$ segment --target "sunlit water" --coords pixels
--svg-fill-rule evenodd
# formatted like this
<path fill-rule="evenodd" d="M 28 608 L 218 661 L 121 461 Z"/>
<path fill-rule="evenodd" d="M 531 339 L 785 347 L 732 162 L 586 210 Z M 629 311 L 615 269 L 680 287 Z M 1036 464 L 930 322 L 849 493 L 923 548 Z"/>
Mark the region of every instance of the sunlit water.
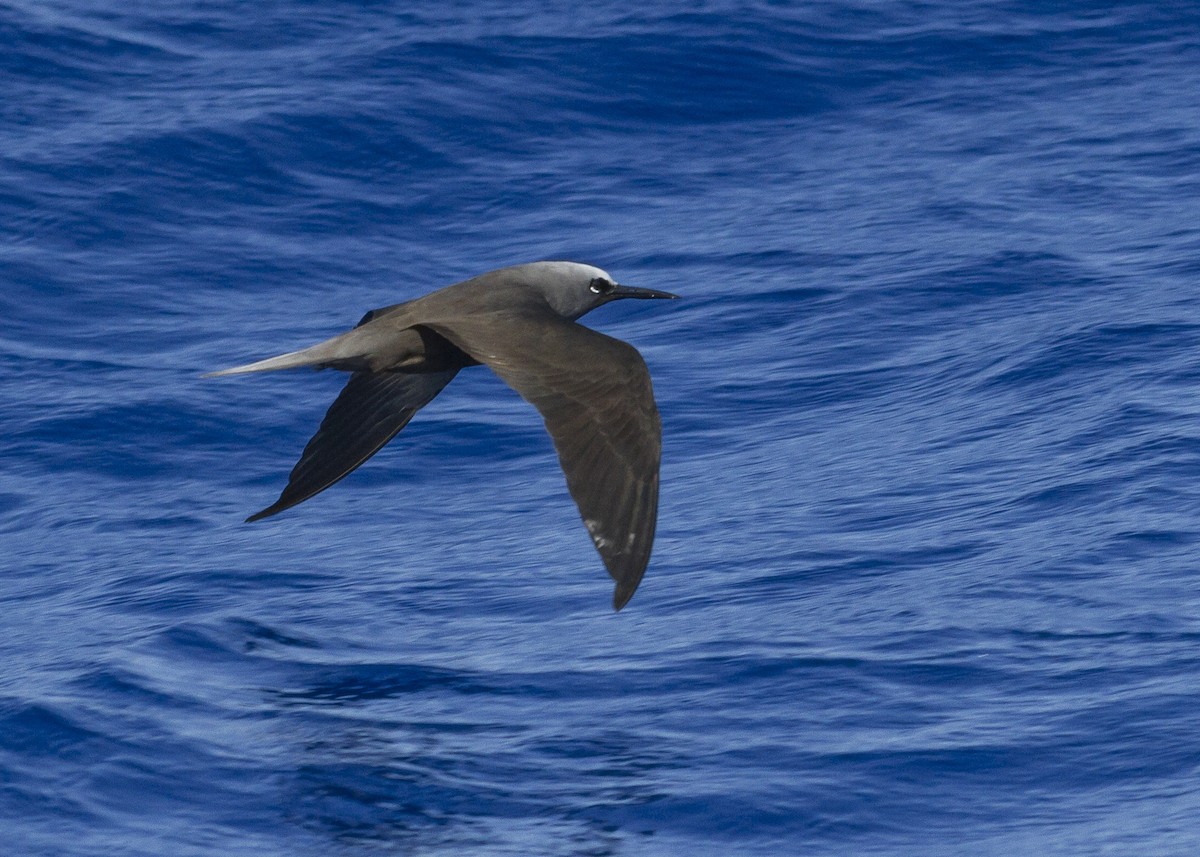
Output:
<path fill-rule="evenodd" d="M 548 11 L 531 4 L 38 2 L 0 3 L 0 777 L 0 833 L 11 855 L 728 854 L 1195 854 L 1200 846 L 1200 582 L 1197 565 L 1200 464 L 1200 111 L 1200 15 L 1188 4 L 811 3 L 594 4 Z M 651 368 L 665 428 L 659 539 L 644 585 L 624 612 L 610 611 L 611 586 L 571 503 L 539 416 L 484 368 L 464 372 L 390 447 L 335 489 L 269 522 L 240 522 L 273 499 L 343 379 L 331 372 L 204 380 L 201 372 L 304 346 L 351 326 L 364 312 L 501 265 L 541 258 L 588 260 L 630 284 L 678 291 L 685 301 L 614 304 L 585 321 L 640 348 Z"/>

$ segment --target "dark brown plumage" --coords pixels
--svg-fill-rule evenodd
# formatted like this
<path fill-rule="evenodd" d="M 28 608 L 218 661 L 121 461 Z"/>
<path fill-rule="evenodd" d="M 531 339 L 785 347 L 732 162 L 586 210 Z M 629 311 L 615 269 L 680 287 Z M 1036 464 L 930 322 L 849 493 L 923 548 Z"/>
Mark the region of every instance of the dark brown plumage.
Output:
<path fill-rule="evenodd" d="M 630 345 L 579 325 L 574 320 L 597 306 L 620 298 L 675 298 L 669 293 L 619 286 L 601 269 L 570 262 L 541 262 L 498 270 L 445 288 L 409 302 L 369 312 L 355 329 L 311 348 L 212 374 L 223 375 L 299 367 L 338 368 L 353 374 L 306 447 L 278 501 L 248 519 L 262 519 L 302 502 L 340 480 L 381 448 L 464 367 L 484 363 L 539 410 L 556 447 L 568 487 L 596 547 L 616 585 L 612 605 L 619 610 L 635 592 L 648 563 L 656 527 L 661 430 L 649 374 L 641 355 Z"/>

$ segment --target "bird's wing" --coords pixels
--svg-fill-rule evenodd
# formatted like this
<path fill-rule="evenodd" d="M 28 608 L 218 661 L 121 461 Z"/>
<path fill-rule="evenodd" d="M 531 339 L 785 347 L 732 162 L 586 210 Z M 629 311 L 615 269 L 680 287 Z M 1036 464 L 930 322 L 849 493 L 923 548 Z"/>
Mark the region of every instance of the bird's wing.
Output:
<path fill-rule="evenodd" d="M 276 502 L 246 520 L 253 521 L 276 514 L 311 497 L 340 480 L 376 453 L 410 421 L 417 411 L 434 398 L 457 374 L 457 368 L 439 372 L 417 373 L 385 372 L 355 372 L 327 412 L 318 430 L 308 443 L 289 477 L 288 484 Z"/>
<path fill-rule="evenodd" d="M 661 441 L 660 421 L 646 364 L 633 346 L 564 319 L 548 309 L 487 314 L 426 324 L 472 357 L 484 363 L 539 410 L 556 447 L 569 489 L 598 552 L 616 583 L 612 604 L 619 610 L 635 592 L 648 563 L 656 527 Z"/>

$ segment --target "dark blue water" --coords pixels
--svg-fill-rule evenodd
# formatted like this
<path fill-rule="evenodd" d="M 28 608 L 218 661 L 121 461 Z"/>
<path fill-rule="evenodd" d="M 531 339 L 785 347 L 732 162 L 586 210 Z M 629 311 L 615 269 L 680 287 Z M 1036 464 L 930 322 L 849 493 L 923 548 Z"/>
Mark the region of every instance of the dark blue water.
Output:
<path fill-rule="evenodd" d="M 1200 14 L 1193 3 L 595 3 L 583 5 L 20 1 L 0 4 L 0 850 L 11 855 L 1014 855 L 1192 855 L 1200 849 Z M 545 257 L 594 262 L 626 283 L 680 292 L 685 301 L 616 304 L 585 321 L 640 348 L 652 370 L 665 429 L 659 542 L 641 591 L 619 615 L 536 413 L 485 369 L 467 370 L 384 452 L 333 490 L 277 518 L 247 526 L 241 519 L 272 501 L 343 379 L 330 372 L 203 380 L 203 372 L 310 344 L 349 327 L 366 311 L 499 266 Z"/>

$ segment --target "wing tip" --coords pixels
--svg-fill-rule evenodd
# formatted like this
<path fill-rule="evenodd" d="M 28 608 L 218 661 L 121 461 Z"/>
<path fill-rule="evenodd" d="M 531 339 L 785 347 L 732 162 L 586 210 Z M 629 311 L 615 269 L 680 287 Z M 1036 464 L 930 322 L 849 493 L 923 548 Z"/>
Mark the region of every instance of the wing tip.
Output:
<path fill-rule="evenodd" d="M 640 582 L 640 574 L 638 579 L 630 583 L 618 583 L 614 590 L 612 601 L 614 612 L 618 612 L 627 604 L 634 594 L 637 589 Z"/>
<path fill-rule="evenodd" d="M 244 523 L 251 523 L 272 516 L 288 507 L 279 503 L 275 503 L 246 518 Z"/>

